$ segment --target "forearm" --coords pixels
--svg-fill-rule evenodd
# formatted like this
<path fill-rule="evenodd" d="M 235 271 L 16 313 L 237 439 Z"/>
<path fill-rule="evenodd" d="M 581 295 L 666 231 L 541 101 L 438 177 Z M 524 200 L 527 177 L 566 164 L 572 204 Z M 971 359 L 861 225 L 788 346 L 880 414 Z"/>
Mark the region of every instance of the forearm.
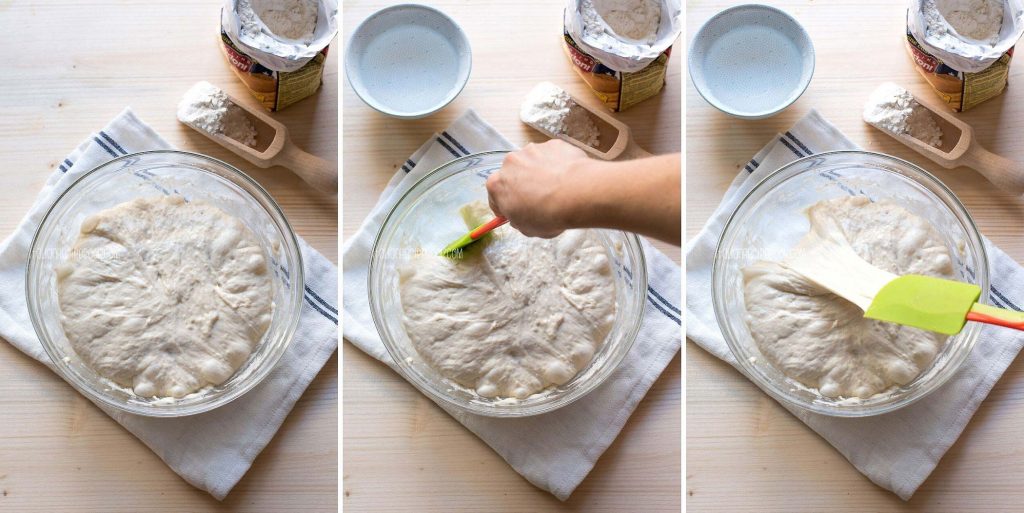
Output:
<path fill-rule="evenodd" d="M 681 244 L 681 179 L 680 154 L 675 154 L 621 162 L 591 161 L 574 173 L 574 185 L 566 189 L 567 223 L 574 227 L 601 227 L 618 229 L 637 233 L 675 244 Z"/>

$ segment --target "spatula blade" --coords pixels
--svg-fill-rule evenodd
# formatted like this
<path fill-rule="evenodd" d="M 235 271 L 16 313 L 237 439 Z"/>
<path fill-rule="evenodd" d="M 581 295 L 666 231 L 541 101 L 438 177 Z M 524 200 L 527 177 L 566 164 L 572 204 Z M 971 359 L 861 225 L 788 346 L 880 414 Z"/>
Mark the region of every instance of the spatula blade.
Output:
<path fill-rule="evenodd" d="M 452 257 L 458 254 L 461 254 L 461 250 L 475 241 L 468 232 L 467 234 L 461 237 L 444 248 L 439 254 L 439 256 Z"/>
<path fill-rule="evenodd" d="M 864 314 L 866 318 L 896 323 L 949 335 L 953 335 L 960 332 L 965 324 L 967 314 L 980 297 L 981 288 L 972 284 L 921 275 L 905 275 L 894 279 L 881 288 Z"/>

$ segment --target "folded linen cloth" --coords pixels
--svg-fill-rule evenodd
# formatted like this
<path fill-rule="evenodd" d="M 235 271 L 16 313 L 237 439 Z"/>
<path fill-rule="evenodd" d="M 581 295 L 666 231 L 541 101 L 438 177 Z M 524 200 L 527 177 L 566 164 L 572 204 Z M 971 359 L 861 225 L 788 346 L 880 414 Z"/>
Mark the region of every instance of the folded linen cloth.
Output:
<path fill-rule="evenodd" d="M 939 460 L 956 440 L 993 386 L 1024 345 L 1024 333 L 985 325 L 973 350 L 961 369 L 943 386 L 918 402 L 892 413 L 864 418 L 838 418 L 815 414 L 783 405 L 831 444 L 861 472 L 878 485 L 908 500 L 934 469 Z M 687 282 L 686 327 L 687 337 L 719 358 L 739 367 L 719 329 L 710 299 L 712 264 L 715 248 L 730 214 L 750 189 L 778 168 L 801 157 L 826 151 L 858 148 L 814 110 L 786 132 L 778 135 L 749 161 L 730 186 L 722 202 L 701 231 L 686 247 Z M 985 244 L 990 260 L 992 286 L 990 299 L 998 306 L 1020 310 L 1017 305 L 1024 305 L 1022 287 L 1008 284 L 1024 284 L 1024 269 L 985 238 Z"/>
<path fill-rule="evenodd" d="M 681 347 L 680 313 L 679 309 L 681 270 L 674 262 L 644 241 L 649 277 L 648 303 L 640 331 L 633 346 L 619 368 L 602 386 L 570 405 L 551 413 L 526 418 L 502 419 L 468 414 L 439 403 L 446 411 L 489 445 L 517 471 L 533 484 L 552 493 L 561 500 L 566 500 L 618 434 L 644 395 Z M 409 158 L 388 184 L 378 202 L 356 234 L 345 243 L 342 256 L 344 317 L 342 328 L 344 337 L 363 351 L 395 369 L 395 364 L 378 336 L 370 314 L 366 287 L 369 257 L 374 238 L 387 214 L 404 192 L 426 173 L 455 158 L 482 151 L 512 149 L 512 145 L 470 109 L 439 134 L 435 134 Z"/>
<path fill-rule="evenodd" d="M 256 457 L 270 441 L 298 399 L 337 347 L 337 267 L 299 238 L 307 278 L 304 307 L 292 342 L 276 367 L 261 384 L 233 402 L 207 413 L 179 418 L 152 418 L 125 413 L 101 404 L 97 405 L 142 441 L 186 481 L 222 500 L 246 472 Z M 0 244 L 0 307 L 0 335 L 20 350 L 53 369 L 53 365 L 36 336 L 28 314 L 25 295 L 25 266 L 31 239 L 46 211 L 67 187 L 86 172 L 115 157 L 141 151 L 172 148 L 166 141 L 126 108 L 104 128 L 88 138 L 63 161 L 47 181 L 34 204 L 13 234 Z"/>

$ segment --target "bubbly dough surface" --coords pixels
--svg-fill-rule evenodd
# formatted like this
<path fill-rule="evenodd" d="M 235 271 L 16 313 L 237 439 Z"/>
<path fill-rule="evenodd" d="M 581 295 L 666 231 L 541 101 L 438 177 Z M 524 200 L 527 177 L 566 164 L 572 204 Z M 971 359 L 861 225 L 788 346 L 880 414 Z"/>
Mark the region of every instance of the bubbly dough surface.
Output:
<path fill-rule="evenodd" d="M 743 269 L 746 320 L 756 344 L 766 358 L 786 375 L 830 398 L 868 398 L 892 387 L 909 383 L 930 365 L 945 343 L 947 336 L 914 328 L 864 318 L 860 308 L 820 287 L 786 265 L 784 262 L 758 262 Z M 896 274 L 920 274 L 952 279 L 954 275 L 949 251 L 942 239 L 929 222 L 890 202 L 871 202 L 862 195 L 819 202 L 807 209 L 812 231 L 845 242 L 861 258 L 881 269 Z"/>
<path fill-rule="evenodd" d="M 272 274 L 255 235 L 236 218 L 211 205 L 198 201 L 187 202 L 179 196 L 140 198 L 103 211 L 85 220 L 67 261 L 58 268 L 58 294 L 63 328 L 76 354 L 101 375 L 143 397 L 182 397 L 208 386 L 221 384 L 233 375 L 260 342 L 270 323 L 273 306 Z"/>
<path fill-rule="evenodd" d="M 528 238 L 507 226 L 492 232 L 493 240 L 476 242 L 461 261 L 422 253 L 400 270 L 400 292 L 406 330 L 421 357 L 444 376 L 488 398 L 526 398 L 550 386 L 564 384 L 587 366 L 611 329 L 616 311 L 616 289 L 607 251 L 598 241 L 596 233 L 588 230 L 570 230 L 553 239 Z"/>

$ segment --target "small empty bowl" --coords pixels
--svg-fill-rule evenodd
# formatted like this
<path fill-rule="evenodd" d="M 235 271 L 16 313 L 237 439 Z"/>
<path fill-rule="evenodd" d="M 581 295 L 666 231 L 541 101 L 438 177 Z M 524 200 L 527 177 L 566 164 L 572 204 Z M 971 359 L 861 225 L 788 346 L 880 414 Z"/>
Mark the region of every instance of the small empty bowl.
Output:
<path fill-rule="evenodd" d="M 358 26 L 350 37 L 345 58 L 346 75 L 351 86 L 360 99 L 375 110 L 398 118 L 411 119 L 422 118 L 439 110 L 455 99 L 468 81 L 472 65 L 470 45 L 463 31 L 450 17 L 431 7 L 413 4 L 402 4 L 383 9 L 371 15 Z"/>
<path fill-rule="evenodd" d="M 815 57 L 813 45 L 806 31 L 795 19 L 779 9 L 762 5 L 752 4 L 733 7 L 720 12 L 705 23 L 699 30 L 691 43 L 688 62 L 690 77 L 698 93 L 714 107 L 728 114 L 745 119 L 759 119 L 769 117 L 781 111 L 796 101 L 807 88 L 814 71 Z"/>

